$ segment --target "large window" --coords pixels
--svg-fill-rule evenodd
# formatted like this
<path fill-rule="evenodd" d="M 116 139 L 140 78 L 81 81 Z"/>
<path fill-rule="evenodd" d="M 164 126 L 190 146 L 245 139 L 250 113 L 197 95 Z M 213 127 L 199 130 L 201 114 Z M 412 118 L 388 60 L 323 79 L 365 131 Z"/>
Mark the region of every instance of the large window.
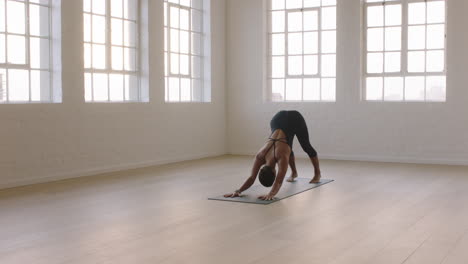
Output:
<path fill-rule="evenodd" d="M 371 101 L 445 101 L 446 95 L 445 36 L 446 4 L 444 0 L 395 0 L 391 1 L 373 0 L 367 0 L 365 6 L 365 37 L 364 54 L 366 55 L 364 73 L 365 71 L 365 99 Z"/>
<path fill-rule="evenodd" d="M 204 12 L 203 0 L 165 0 L 164 4 L 165 16 L 164 20 L 165 32 L 165 102 L 204 102 L 209 101 L 209 94 L 206 94 L 207 88 L 204 80 L 205 56 L 204 52 L 205 44 L 204 19 L 203 10 Z"/>
<path fill-rule="evenodd" d="M 139 81 L 138 38 L 139 27 L 138 23 L 139 11 L 139 0 L 83 0 L 84 22 L 84 57 L 85 79 L 85 100 L 88 102 L 108 102 L 141 101 L 141 95 Z"/>
<path fill-rule="evenodd" d="M 336 101 L 336 0 L 269 0 L 269 59 L 268 68 L 270 99 L 274 101 Z"/>
<path fill-rule="evenodd" d="M 55 97 L 53 93 L 51 78 L 52 73 L 51 68 L 52 61 L 51 54 L 51 12 L 50 1 L 46 0 L 0 0 L 0 103 L 48 102 L 52 102 Z"/>

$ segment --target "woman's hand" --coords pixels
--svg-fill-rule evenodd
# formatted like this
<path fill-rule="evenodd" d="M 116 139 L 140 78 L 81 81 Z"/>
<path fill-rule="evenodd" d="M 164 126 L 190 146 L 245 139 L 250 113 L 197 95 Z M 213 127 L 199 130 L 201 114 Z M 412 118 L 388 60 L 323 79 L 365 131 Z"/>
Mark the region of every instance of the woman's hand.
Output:
<path fill-rule="evenodd" d="M 236 192 L 228 194 L 225 194 L 224 197 L 227 198 L 231 198 L 240 197 L 241 195 L 240 193 L 236 191 Z"/>
<path fill-rule="evenodd" d="M 266 201 L 269 201 L 274 200 L 274 195 L 269 194 L 267 195 L 263 195 L 258 197 L 258 199 Z"/>

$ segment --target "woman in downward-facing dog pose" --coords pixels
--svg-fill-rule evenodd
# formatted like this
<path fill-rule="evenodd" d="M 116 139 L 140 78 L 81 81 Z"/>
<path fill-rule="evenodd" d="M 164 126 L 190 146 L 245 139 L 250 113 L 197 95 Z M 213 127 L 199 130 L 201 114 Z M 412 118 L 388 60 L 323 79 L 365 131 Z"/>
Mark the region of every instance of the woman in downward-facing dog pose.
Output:
<path fill-rule="evenodd" d="M 245 182 L 241 187 L 233 193 L 223 195 L 227 198 L 239 197 L 241 193 L 252 186 L 258 174 L 260 183 L 266 187 L 272 187 L 269 194 L 257 198 L 264 200 L 272 200 L 280 189 L 287 171 L 289 165 L 292 171 L 291 175 L 287 181 L 292 182 L 298 176 L 295 164 L 294 154 L 292 150 L 292 146 L 294 137 L 296 135 L 302 148 L 308 155 L 314 167 L 315 174 L 310 183 L 319 183 L 321 175 L 317 153 L 310 143 L 307 126 L 303 116 L 297 111 L 279 111 L 273 118 L 270 123 L 272 133 L 269 139 L 256 155 L 250 177 Z M 276 176 L 276 164 L 278 164 L 278 171 Z"/>

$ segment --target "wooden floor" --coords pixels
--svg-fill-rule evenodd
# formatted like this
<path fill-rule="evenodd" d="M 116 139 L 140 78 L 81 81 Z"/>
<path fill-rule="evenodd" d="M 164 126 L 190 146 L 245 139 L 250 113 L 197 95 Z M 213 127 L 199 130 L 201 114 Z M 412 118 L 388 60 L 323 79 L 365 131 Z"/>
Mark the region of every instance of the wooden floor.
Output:
<path fill-rule="evenodd" d="M 284 264 L 307 263 L 334 264 L 421 263 L 468 264 L 468 167 L 461 167 L 332 161 L 322 161 L 323 176 L 337 180 L 332 183 L 269 205 L 242 204 L 207 200 L 208 196 L 235 190 L 248 174 L 251 164 L 251 157 L 226 156 L 216 158 L 65 181 L 0 191 L 0 263 L 54 264 L 59 263 L 107 263 L 111 264 L 126 263 L 191 263 L 209 264 L 246 263 L 256 264 L 279 263 Z M 297 160 L 300 176 L 312 176 L 312 166 L 305 160 Z"/>

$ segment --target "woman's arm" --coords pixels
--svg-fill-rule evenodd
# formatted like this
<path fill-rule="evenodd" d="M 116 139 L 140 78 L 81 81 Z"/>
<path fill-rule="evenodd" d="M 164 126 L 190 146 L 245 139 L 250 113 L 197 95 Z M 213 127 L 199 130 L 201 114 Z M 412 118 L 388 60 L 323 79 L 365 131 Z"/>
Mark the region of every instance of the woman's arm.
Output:
<path fill-rule="evenodd" d="M 254 183 L 261 167 L 265 162 L 265 161 L 261 156 L 260 154 L 257 154 L 254 160 L 254 164 L 251 171 L 251 174 L 241 187 L 241 188 L 237 190 L 233 193 L 224 195 L 224 197 L 228 198 L 231 197 L 231 198 L 240 196 L 241 193 L 246 190 L 250 188 Z"/>

